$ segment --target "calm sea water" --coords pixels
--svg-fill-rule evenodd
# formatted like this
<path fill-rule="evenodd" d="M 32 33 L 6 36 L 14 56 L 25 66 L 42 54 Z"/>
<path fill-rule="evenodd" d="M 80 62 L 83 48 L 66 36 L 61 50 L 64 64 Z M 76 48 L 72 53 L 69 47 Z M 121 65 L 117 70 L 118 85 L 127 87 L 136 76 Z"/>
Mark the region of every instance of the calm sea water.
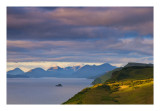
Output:
<path fill-rule="evenodd" d="M 78 78 L 8 78 L 7 81 L 7 104 L 60 104 L 66 101 L 84 88 L 90 86 L 91 82 L 93 81 L 92 79 Z M 59 83 L 63 85 L 63 87 L 57 87 L 54 85 L 59 84 Z"/>

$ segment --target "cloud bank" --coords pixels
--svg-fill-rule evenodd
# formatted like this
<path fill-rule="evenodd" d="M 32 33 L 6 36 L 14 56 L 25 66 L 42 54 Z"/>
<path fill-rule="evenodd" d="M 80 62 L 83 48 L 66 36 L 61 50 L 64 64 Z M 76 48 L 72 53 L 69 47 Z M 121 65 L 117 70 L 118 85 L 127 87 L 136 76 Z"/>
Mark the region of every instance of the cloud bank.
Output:
<path fill-rule="evenodd" d="M 43 61 L 49 61 L 72 62 L 91 62 L 96 63 L 108 62 L 114 64 L 123 64 L 130 61 L 139 62 L 153 62 L 153 7 L 76 7 L 22 7 L 8 7 L 7 10 L 7 62 L 20 62 Z"/>

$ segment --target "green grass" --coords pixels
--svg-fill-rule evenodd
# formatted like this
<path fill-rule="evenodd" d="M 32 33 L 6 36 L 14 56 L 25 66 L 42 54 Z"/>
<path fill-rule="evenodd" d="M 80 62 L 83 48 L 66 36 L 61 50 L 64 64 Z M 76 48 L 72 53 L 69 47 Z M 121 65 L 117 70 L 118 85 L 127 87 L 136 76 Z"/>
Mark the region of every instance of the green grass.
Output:
<path fill-rule="evenodd" d="M 105 84 L 96 85 L 92 87 L 88 88 L 87 88 L 83 90 L 67 101 L 63 104 L 153 104 L 153 79 L 148 80 L 148 79 L 144 80 L 138 80 L 139 81 L 145 81 L 140 84 L 138 83 L 133 86 L 128 85 L 124 84 L 128 82 L 124 81 L 122 86 L 122 82 L 118 82 Z M 137 80 L 132 81 L 137 83 Z M 126 87 L 123 87 L 124 86 Z"/>
<path fill-rule="evenodd" d="M 99 88 L 88 89 L 87 92 L 82 91 L 74 96 L 74 97 L 70 99 L 66 102 L 63 104 L 111 104 L 116 102 L 112 101 L 113 100 L 112 97 L 109 96 L 109 92 L 104 88 L 97 87 Z"/>
<path fill-rule="evenodd" d="M 153 104 L 153 82 L 149 82 L 151 83 L 145 83 L 139 86 L 137 84 L 137 87 L 129 87 L 116 92 L 114 92 L 109 96 L 115 97 L 113 96 L 118 96 L 117 101 L 119 101 L 119 103 L 124 104 Z"/>

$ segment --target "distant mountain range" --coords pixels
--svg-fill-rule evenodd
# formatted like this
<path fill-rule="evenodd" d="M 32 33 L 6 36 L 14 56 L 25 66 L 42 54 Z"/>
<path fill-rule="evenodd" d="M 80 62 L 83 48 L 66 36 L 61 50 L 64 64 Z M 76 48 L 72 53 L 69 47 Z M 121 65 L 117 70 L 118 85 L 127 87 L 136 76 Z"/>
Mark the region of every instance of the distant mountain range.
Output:
<path fill-rule="evenodd" d="M 105 63 L 101 65 L 87 65 L 80 67 L 82 66 L 75 66 L 71 67 L 71 66 L 63 68 L 59 67 L 60 66 L 52 67 L 51 67 L 47 70 L 45 70 L 41 68 L 36 68 L 31 70 L 27 72 L 23 72 L 21 69 L 17 68 L 16 68 L 13 70 L 7 72 L 7 77 L 9 78 L 26 77 L 24 78 L 28 77 L 32 78 L 47 77 L 51 77 L 68 78 L 95 78 L 107 72 L 116 68 L 118 68 L 107 63 Z"/>
<path fill-rule="evenodd" d="M 96 66 L 97 65 L 91 65 L 93 66 L 89 65 L 86 65 L 81 68 L 81 69 L 76 71 L 73 76 L 75 77 L 84 78 L 95 78 L 101 75 L 102 75 L 107 72 L 116 68 L 118 68 L 107 63 L 104 63 L 104 64 Z"/>

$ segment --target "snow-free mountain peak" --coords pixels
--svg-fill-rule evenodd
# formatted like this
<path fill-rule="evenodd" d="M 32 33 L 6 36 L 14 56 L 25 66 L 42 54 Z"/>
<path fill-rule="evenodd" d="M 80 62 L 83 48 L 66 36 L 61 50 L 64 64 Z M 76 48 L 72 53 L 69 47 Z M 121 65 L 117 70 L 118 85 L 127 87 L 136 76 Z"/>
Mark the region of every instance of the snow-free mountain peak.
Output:
<path fill-rule="evenodd" d="M 100 65 L 86 65 L 82 67 L 74 73 L 74 76 L 82 78 L 84 77 L 85 78 L 94 78 L 103 74 L 106 73 L 106 72 L 114 69 L 118 67 L 114 66 L 113 66 L 107 63 Z"/>
<path fill-rule="evenodd" d="M 35 68 L 33 69 L 32 69 L 29 71 L 27 72 L 45 72 L 45 70 L 41 68 Z"/>
<path fill-rule="evenodd" d="M 18 74 L 23 74 L 25 72 L 23 71 L 19 68 L 15 68 L 15 69 L 8 71 L 7 74 L 17 75 Z"/>

